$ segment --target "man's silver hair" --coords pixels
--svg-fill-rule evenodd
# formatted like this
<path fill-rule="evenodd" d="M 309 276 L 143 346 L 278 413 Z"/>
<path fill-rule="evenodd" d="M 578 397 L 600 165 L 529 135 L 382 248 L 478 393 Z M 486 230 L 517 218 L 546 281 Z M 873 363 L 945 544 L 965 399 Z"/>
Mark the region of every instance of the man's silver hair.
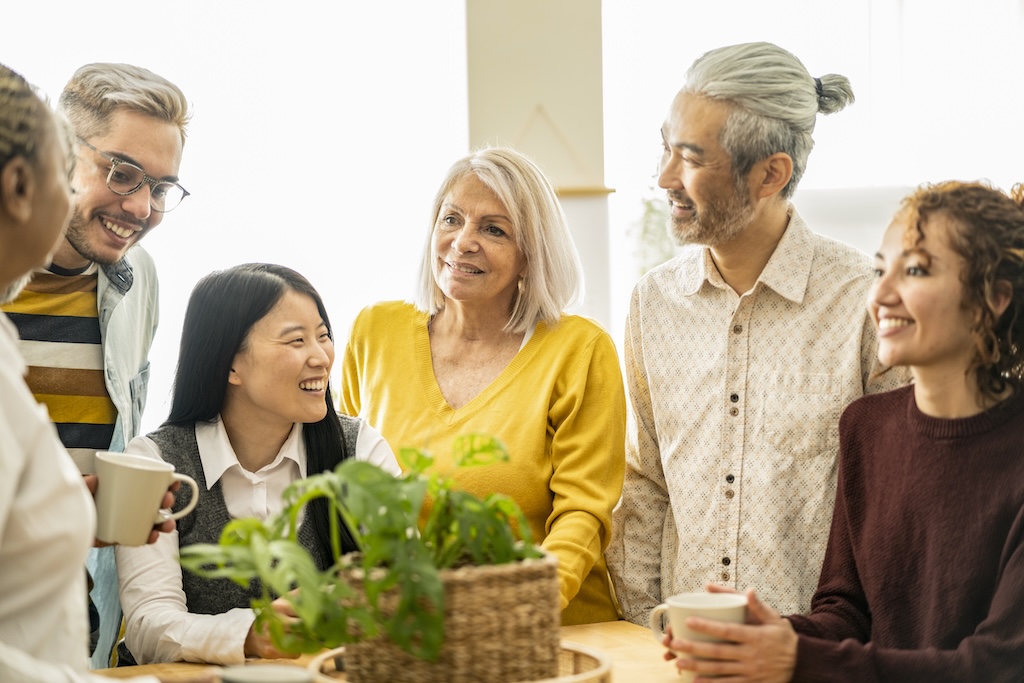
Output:
<path fill-rule="evenodd" d="M 757 162 L 779 152 L 787 153 L 793 161 L 793 175 L 781 194 L 785 199 L 792 196 L 806 168 L 807 159 L 814 144 L 812 136 L 818 113 L 830 114 L 841 110 L 855 100 L 849 80 L 844 76 L 831 73 L 814 79 L 795 55 L 771 43 L 758 42 L 734 45 L 709 51 L 695 61 L 687 72 L 683 91 L 726 102 L 733 107 L 722 129 L 720 143 L 732 159 L 733 171 L 738 178 L 745 177 Z"/>

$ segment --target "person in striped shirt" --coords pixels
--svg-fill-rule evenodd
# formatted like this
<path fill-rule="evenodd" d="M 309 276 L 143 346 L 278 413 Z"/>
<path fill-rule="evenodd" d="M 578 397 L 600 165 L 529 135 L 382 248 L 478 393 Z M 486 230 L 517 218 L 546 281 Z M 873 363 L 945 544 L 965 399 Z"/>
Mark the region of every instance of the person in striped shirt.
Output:
<path fill-rule="evenodd" d="M 34 398 L 24 380 L 26 365 L 17 348 L 17 332 L 5 314 L 0 312 L 0 567 L 0 681 L 86 683 L 107 680 L 87 673 L 85 575 L 82 566 L 95 534 L 95 513 L 90 494 L 96 490 L 96 477 L 82 477 L 61 442 L 43 407 Z M 30 278 L 33 268 L 49 261 L 64 235 L 70 216 L 74 137 L 69 125 L 53 116 L 46 103 L 21 75 L 0 63 L 0 304 L 15 298 Z M 198 672 L 191 683 L 213 683 L 216 677 L 212 672 Z M 160 678 L 149 676 L 132 678 L 133 683 L 159 683 Z M 173 495 L 166 494 L 164 505 L 173 504 Z"/>
<path fill-rule="evenodd" d="M 29 366 L 27 381 L 36 399 L 45 404 L 63 442 L 84 473 L 88 471 L 96 450 L 119 450 L 139 432 L 149 372 L 148 355 L 158 320 L 158 283 L 153 260 L 137 243 L 189 194 L 179 182 L 178 174 L 190 111 L 183 92 L 170 81 L 146 69 L 126 64 L 99 63 L 82 66 L 72 77 L 59 97 L 59 109 L 72 124 L 77 140 L 77 158 L 71 185 L 73 192 L 71 221 L 50 265 L 36 270 L 20 296 L 2 308 L 19 331 L 20 349 Z M 110 550 L 102 549 L 90 555 L 89 565 L 97 585 L 92 594 L 104 626 L 93 665 L 104 665 L 120 622 L 116 578 Z"/>

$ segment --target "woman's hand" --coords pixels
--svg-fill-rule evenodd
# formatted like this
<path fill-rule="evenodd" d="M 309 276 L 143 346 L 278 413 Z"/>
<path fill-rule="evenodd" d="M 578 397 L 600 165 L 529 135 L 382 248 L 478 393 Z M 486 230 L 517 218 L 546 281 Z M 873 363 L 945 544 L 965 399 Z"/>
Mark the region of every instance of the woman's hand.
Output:
<path fill-rule="evenodd" d="M 265 659 L 296 658 L 297 654 L 284 653 L 277 649 L 266 634 L 258 632 L 254 623 L 247 634 L 244 645 L 244 654 L 248 657 L 257 657 Z M 271 603 L 271 607 L 282 616 L 286 626 L 297 621 L 297 616 L 288 601 L 283 598 L 278 598 Z"/>
<path fill-rule="evenodd" d="M 666 654 L 666 660 L 675 658 L 678 669 L 696 672 L 695 683 L 789 683 L 795 669 L 798 638 L 790 623 L 771 608 L 761 602 L 752 590 L 748 591 L 747 625 L 731 624 L 692 617 L 687 620 L 687 628 L 730 642 L 707 643 L 666 636 L 664 643 L 674 651 L 688 656 L 678 658 L 671 652 Z M 708 586 L 710 592 L 735 592 L 728 589 Z M 703 674 L 719 676 L 713 679 L 702 678 Z"/>

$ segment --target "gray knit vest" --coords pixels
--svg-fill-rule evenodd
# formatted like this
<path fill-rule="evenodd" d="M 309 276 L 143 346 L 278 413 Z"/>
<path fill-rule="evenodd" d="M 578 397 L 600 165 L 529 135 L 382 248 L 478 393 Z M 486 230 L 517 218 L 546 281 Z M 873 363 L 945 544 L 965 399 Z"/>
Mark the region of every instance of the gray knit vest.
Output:
<path fill-rule="evenodd" d="M 225 525 L 231 520 L 224 500 L 220 479 L 208 491 L 196 438 L 194 427 L 165 426 L 148 435 L 160 448 L 162 459 L 174 465 L 177 472 L 193 477 L 199 486 L 200 499 L 194 510 L 183 518 L 178 520 L 179 548 L 198 543 L 216 544 Z M 234 608 L 249 608 L 252 600 L 262 595 L 259 584 L 255 579 L 246 590 L 228 579 L 211 580 L 199 577 L 186 570 L 182 570 L 182 583 L 189 613 L 206 614 L 220 614 Z M 350 457 L 354 457 L 360 424 L 358 419 L 340 415 L 345 452 Z M 298 539 L 310 552 L 315 562 L 322 567 L 322 557 L 315 541 L 311 524 L 304 523 L 299 527 Z M 183 487 L 176 495 L 175 512 L 183 508 L 191 492 L 188 487 Z"/>

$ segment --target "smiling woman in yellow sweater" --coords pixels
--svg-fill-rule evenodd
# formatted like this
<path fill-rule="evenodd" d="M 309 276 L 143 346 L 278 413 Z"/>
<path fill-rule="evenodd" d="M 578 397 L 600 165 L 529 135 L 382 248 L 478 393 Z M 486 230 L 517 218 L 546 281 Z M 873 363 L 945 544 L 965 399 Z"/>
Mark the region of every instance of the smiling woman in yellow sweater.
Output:
<path fill-rule="evenodd" d="M 496 491 L 510 496 L 523 508 L 536 539 L 558 559 L 563 623 L 574 624 L 618 619 L 603 555 L 611 530 L 611 512 L 620 495 L 624 469 L 625 400 L 618 358 L 610 336 L 594 321 L 562 312 L 582 293 L 582 271 L 566 222 L 550 183 L 530 160 L 514 150 L 496 148 L 480 150 L 454 163 L 438 192 L 420 274 L 416 303 L 390 302 L 367 307 L 356 318 L 344 359 L 342 409 L 375 425 L 395 450 L 408 446 L 426 448 L 435 456 L 436 471 L 453 476 L 460 487 L 481 496 Z M 469 433 L 485 433 L 502 439 L 510 454 L 510 462 L 455 471 L 450 449 L 454 437 Z"/>

